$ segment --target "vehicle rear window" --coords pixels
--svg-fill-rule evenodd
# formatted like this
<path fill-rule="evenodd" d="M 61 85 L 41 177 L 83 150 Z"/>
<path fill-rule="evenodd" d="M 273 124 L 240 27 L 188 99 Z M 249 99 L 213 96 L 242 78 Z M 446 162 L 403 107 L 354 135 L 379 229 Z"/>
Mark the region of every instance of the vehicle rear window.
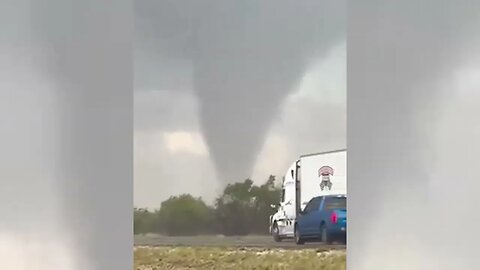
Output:
<path fill-rule="evenodd" d="M 326 203 L 325 208 L 328 209 L 346 209 L 347 205 L 346 206 L 347 202 L 346 197 L 332 197 L 326 199 Z"/>

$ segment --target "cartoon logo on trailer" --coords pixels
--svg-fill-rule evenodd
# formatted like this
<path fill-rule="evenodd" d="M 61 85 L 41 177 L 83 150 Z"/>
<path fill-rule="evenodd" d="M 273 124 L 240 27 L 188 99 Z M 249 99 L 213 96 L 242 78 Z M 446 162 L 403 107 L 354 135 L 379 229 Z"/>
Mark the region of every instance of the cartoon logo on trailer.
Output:
<path fill-rule="evenodd" d="M 334 172 L 333 168 L 332 168 L 328 166 L 324 166 L 319 169 L 318 174 L 321 179 L 320 187 L 322 191 L 326 188 L 328 188 L 328 190 L 331 190 L 332 186 L 332 183 L 330 179 L 330 176 L 333 176 Z"/>

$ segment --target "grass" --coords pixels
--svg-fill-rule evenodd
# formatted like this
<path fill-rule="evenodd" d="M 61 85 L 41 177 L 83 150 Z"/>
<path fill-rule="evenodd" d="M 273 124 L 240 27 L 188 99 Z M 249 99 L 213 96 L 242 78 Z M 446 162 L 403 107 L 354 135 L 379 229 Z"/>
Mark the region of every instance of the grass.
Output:
<path fill-rule="evenodd" d="M 346 250 L 318 251 L 314 249 L 295 250 L 273 249 L 249 248 L 231 248 L 209 247 L 134 247 L 135 270 L 161 270 L 165 269 L 186 270 L 186 269 L 211 270 L 235 269 L 242 270 L 252 269 L 259 270 L 323 270 L 342 270 L 346 269 Z"/>

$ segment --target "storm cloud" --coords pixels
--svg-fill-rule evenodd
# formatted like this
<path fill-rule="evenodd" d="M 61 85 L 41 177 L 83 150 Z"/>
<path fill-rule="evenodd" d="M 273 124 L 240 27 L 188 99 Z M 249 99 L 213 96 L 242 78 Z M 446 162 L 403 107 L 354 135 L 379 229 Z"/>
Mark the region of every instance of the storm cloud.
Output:
<path fill-rule="evenodd" d="M 217 170 L 217 175 L 221 180 L 230 182 L 250 176 L 259 153 L 274 119 L 280 113 L 286 98 L 298 85 L 308 68 L 325 55 L 327 51 L 345 39 L 345 1 L 201 1 L 136 1 L 135 8 L 137 41 L 136 50 L 136 88 L 150 89 L 161 88 L 179 91 L 190 89 L 196 94 L 199 104 L 199 121 L 202 133 Z"/>

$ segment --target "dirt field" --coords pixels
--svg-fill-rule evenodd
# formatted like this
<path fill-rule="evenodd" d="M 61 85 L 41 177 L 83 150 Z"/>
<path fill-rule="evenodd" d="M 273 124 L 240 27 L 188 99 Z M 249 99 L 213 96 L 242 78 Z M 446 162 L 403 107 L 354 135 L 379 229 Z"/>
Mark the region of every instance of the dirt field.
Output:
<path fill-rule="evenodd" d="M 245 270 L 249 269 L 280 270 L 342 270 L 346 269 L 346 250 L 329 250 L 307 249 L 297 250 L 277 248 L 264 248 L 216 247 L 171 247 L 163 246 L 161 247 L 135 247 L 134 251 L 135 263 L 135 270 L 171 269 L 224 270 L 232 269 Z"/>
<path fill-rule="evenodd" d="M 140 236 L 135 236 L 135 246 L 177 246 L 200 247 L 230 247 L 271 248 L 294 249 L 305 249 L 314 248 L 323 250 L 340 249 L 346 249 L 345 245 L 327 245 L 318 242 L 308 243 L 302 246 L 298 246 L 291 240 L 285 240 L 278 243 L 273 241 L 272 236 L 248 236 L 236 237 L 214 236 L 203 236 L 181 237 L 171 237 L 156 235 L 148 235 Z"/>

